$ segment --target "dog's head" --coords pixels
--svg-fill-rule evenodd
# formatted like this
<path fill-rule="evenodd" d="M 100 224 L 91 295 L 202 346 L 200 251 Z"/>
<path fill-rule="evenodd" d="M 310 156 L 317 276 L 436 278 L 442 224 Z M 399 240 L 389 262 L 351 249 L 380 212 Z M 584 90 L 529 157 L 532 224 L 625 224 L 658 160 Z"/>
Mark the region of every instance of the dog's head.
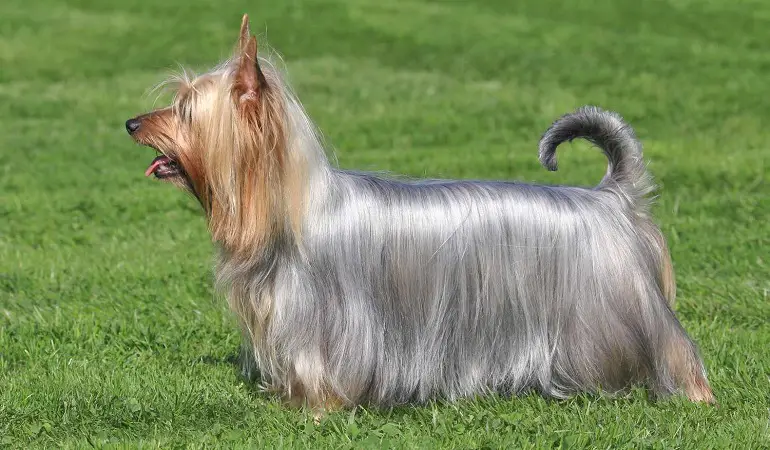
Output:
<path fill-rule="evenodd" d="M 171 105 L 134 117 L 126 122 L 126 130 L 136 142 L 155 149 L 158 155 L 146 170 L 146 174 L 172 183 L 196 196 L 207 213 L 213 238 L 233 249 L 253 247 L 269 235 L 280 212 L 286 141 L 285 100 L 279 75 L 267 62 L 258 58 L 256 37 L 250 34 L 248 17 L 244 15 L 234 56 L 210 72 L 196 77 L 180 76 L 174 80 L 176 91 Z"/>

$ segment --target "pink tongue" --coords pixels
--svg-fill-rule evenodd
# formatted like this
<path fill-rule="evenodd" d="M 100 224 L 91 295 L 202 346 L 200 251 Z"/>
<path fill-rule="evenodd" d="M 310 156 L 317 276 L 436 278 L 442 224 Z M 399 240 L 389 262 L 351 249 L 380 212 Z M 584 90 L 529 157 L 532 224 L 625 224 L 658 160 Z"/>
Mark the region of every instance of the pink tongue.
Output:
<path fill-rule="evenodd" d="M 168 162 L 170 158 L 164 157 L 162 158 L 156 158 L 148 168 L 145 172 L 145 176 L 149 176 L 154 173 L 154 172 L 159 166 Z"/>

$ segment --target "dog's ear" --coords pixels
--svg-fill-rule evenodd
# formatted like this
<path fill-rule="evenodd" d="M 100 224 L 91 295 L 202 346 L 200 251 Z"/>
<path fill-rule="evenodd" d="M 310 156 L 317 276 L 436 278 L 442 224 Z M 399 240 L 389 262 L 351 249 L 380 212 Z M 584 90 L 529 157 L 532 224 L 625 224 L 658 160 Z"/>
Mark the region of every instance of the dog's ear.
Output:
<path fill-rule="evenodd" d="M 257 44 L 256 37 L 250 34 L 248 15 L 244 14 L 241 26 L 238 45 L 238 68 L 235 77 L 235 82 L 233 87 L 233 91 L 237 100 L 242 103 L 252 99 L 256 99 L 260 89 L 265 87 L 265 79 L 258 65 L 257 52 Z"/>
<path fill-rule="evenodd" d="M 243 14 L 239 37 L 239 43 L 238 48 L 239 52 L 243 52 L 251 36 L 250 32 L 249 19 L 247 14 Z"/>

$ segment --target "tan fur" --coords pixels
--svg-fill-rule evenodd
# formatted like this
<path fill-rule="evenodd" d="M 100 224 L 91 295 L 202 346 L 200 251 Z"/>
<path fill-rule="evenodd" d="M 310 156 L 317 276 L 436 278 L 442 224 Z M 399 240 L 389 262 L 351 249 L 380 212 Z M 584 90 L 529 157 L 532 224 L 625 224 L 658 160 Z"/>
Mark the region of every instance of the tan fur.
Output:
<path fill-rule="evenodd" d="M 667 355 L 666 359 L 671 376 L 675 379 L 678 385 L 683 387 L 684 393 L 692 402 L 702 402 L 712 404 L 717 403 L 708 382 L 703 373 L 700 372 L 698 361 L 693 360 L 693 353 L 687 349 L 691 344 L 681 339 L 672 339 L 666 349 Z"/>
<path fill-rule="evenodd" d="M 651 241 L 655 244 L 655 248 L 659 249 L 658 260 L 658 282 L 661 292 L 668 302 L 669 305 L 673 307 L 675 303 L 676 291 L 676 286 L 674 270 L 670 252 L 665 239 L 661 231 L 656 227 L 652 226 L 652 222 L 642 221 L 637 223 L 640 228 Z"/>
<path fill-rule="evenodd" d="M 281 90 L 271 88 L 271 80 L 259 69 L 256 39 L 248 34 L 248 18 L 244 17 L 237 53 L 218 71 L 191 80 L 185 76 L 176 78 L 177 92 L 173 106 L 140 116 L 143 125 L 134 137 L 140 143 L 152 146 L 181 163 L 187 175 L 188 180 L 176 179 L 169 180 L 193 192 L 206 211 L 213 240 L 219 243 L 233 256 L 247 258 L 260 251 L 276 235 L 284 232 L 299 233 L 304 197 L 301 184 L 303 162 L 286 154 L 285 103 Z M 282 220 L 287 215 L 289 219 L 288 231 Z M 230 76 L 221 76 L 222 71 L 231 71 Z"/>
<path fill-rule="evenodd" d="M 662 287 L 663 294 L 668 301 L 669 305 L 673 307 L 675 303 L 676 295 L 676 285 L 673 265 L 669 250 L 661 235 L 662 244 L 660 248 L 663 250 L 661 256 L 660 284 Z"/>
<path fill-rule="evenodd" d="M 300 383 L 296 381 L 288 391 L 290 394 L 285 398 L 285 402 L 288 406 L 296 408 L 307 408 L 312 412 L 316 421 L 320 420 L 325 414 L 343 409 L 349 405 L 341 398 L 333 394 L 329 393 L 329 389 L 322 389 L 319 391 L 315 391 L 307 389 Z"/>

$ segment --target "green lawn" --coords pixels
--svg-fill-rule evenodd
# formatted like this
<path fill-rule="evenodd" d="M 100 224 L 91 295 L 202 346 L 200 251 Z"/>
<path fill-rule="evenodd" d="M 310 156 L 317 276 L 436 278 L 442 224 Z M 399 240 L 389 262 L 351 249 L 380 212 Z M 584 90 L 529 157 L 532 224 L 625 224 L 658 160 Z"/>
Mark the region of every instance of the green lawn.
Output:
<path fill-rule="evenodd" d="M 770 143 L 770 3 L 764 0 L 580 0 L 483 0 L 474 4 L 444 1 L 372 0 L 242 2 L 230 0 L 3 0 L 0 6 L 0 447 L 178 446 L 472 448 L 586 447 L 671 448 L 770 448 Z M 548 173 L 537 164 L 537 139 L 554 118 L 588 102 L 619 111 L 636 127 L 661 190 L 654 212 L 671 245 L 679 286 L 676 311 L 702 350 L 720 407 L 693 405 L 678 398 L 654 403 L 640 390 L 618 399 L 583 397 L 557 403 L 534 395 L 514 399 L 496 398 L 384 410 L 364 409 L 332 414 L 316 426 L 306 413 L 287 409 L 242 380 L 232 362 L 240 343 L 236 325 L 212 290 L 212 246 L 196 203 L 171 187 L 142 177 L 153 152 L 131 143 L 123 121 L 153 106 L 147 91 L 180 63 L 200 71 L 214 64 L 233 47 L 242 13 L 250 13 L 253 28 L 283 54 L 296 89 L 344 167 L 393 171 L 417 176 L 514 179 L 552 183 L 597 184 L 607 165 L 600 153 L 581 143 L 563 147 L 559 173 Z"/>

